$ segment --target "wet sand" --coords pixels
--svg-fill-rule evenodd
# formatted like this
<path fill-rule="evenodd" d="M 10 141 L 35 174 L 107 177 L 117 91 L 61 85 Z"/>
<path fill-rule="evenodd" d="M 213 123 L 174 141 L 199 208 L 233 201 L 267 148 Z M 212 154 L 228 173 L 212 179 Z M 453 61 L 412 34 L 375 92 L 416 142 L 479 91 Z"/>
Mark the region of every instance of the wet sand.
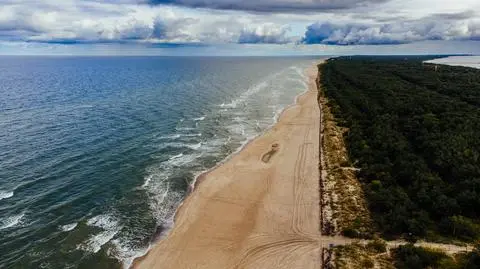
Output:
<path fill-rule="evenodd" d="M 199 178 L 194 192 L 189 195 L 177 213 L 174 226 L 166 238 L 160 241 L 146 256 L 135 261 L 134 268 L 191 269 L 220 269 L 241 268 L 264 269 L 273 268 L 277 269 L 288 268 L 317 269 L 321 267 L 321 240 L 320 231 L 319 162 L 320 112 L 317 101 L 317 67 L 313 66 L 307 70 L 309 90 L 297 98 L 297 102 L 282 113 L 277 124 L 264 134 L 251 142 L 241 151 L 223 164 Z"/>

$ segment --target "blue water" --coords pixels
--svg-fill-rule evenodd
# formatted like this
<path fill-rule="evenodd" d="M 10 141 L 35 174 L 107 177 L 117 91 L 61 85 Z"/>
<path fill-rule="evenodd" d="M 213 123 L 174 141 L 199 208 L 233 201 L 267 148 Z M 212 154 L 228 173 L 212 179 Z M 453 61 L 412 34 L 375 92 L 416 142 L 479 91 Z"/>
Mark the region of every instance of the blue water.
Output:
<path fill-rule="evenodd" d="M 129 265 L 134 257 L 141 255 L 171 227 L 174 212 L 197 175 L 220 162 L 248 141 L 269 127 L 283 108 L 293 102 L 294 97 L 306 89 L 304 69 L 314 62 L 312 58 L 188 58 L 152 57 L 5 57 L 0 59 L 0 268 L 116 268 Z"/>

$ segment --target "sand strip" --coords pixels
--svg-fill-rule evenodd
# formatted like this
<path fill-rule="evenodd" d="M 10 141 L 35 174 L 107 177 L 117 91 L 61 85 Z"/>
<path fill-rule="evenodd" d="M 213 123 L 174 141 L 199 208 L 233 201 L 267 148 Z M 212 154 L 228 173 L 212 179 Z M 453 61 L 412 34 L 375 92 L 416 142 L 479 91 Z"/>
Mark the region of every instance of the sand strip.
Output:
<path fill-rule="evenodd" d="M 277 124 L 264 134 L 251 142 L 241 151 L 219 167 L 201 176 L 194 192 L 188 196 L 177 213 L 174 226 L 166 238 L 158 243 L 147 255 L 134 263 L 134 268 L 151 268 L 174 269 L 193 268 L 198 269 L 263 268 L 288 268 L 317 269 L 321 267 L 321 250 L 319 192 L 319 158 L 320 112 L 317 101 L 317 67 L 313 66 L 307 70 L 309 90 L 298 97 L 296 104 L 286 109 L 281 115 Z"/>

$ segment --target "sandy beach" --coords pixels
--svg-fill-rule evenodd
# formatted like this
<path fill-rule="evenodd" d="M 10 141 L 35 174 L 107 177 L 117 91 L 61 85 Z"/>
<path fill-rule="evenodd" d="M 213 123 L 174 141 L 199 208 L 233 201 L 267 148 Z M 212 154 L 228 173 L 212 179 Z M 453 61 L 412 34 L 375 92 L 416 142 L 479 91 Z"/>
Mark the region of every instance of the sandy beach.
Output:
<path fill-rule="evenodd" d="M 298 97 L 296 103 L 284 111 L 275 125 L 263 135 L 252 141 L 239 152 L 223 164 L 199 178 L 195 189 L 187 198 L 177 213 L 174 226 L 166 238 L 162 240 L 145 256 L 135 261 L 133 268 L 159 268 L 168 269 L 197 268 L 219 269 L 236 268 L 276 268 L 320 268 L 322 243 L 320 233 L 319 168 L 320 112 L 317 100 L 317 67 L 313 66 L 307 70 L 309 90 Z"/>

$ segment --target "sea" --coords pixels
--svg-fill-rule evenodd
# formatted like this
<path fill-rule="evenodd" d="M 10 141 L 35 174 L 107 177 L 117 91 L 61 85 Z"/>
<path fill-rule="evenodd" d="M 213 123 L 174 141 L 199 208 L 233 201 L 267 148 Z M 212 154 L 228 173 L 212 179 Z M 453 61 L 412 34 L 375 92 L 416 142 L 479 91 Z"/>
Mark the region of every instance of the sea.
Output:
<path fill-rule="evenodd" d="M 442 64 L 454 66 L 461 66 L 475 68 L 480 69 L 480 56 L 450 56 L 448 57 L 440 58 L 428 61 L 426 62 L 430 63 L 437 64 Z"/>
<path fill-rule="evenodd" d="M 104 57 L 0 56 L 0 268 L 128 268 L 135 257 L 145 254 L 154 243 L 166 235 L 172 226 L 175 212 L 199 174 L 214 167 L 236 152 L 250 140 L 259 135 L 274 124 L 280 112 L 294 101 L 294 97 L 308 89 L 304 70 L 317 60 L 312 57 Z"/>

